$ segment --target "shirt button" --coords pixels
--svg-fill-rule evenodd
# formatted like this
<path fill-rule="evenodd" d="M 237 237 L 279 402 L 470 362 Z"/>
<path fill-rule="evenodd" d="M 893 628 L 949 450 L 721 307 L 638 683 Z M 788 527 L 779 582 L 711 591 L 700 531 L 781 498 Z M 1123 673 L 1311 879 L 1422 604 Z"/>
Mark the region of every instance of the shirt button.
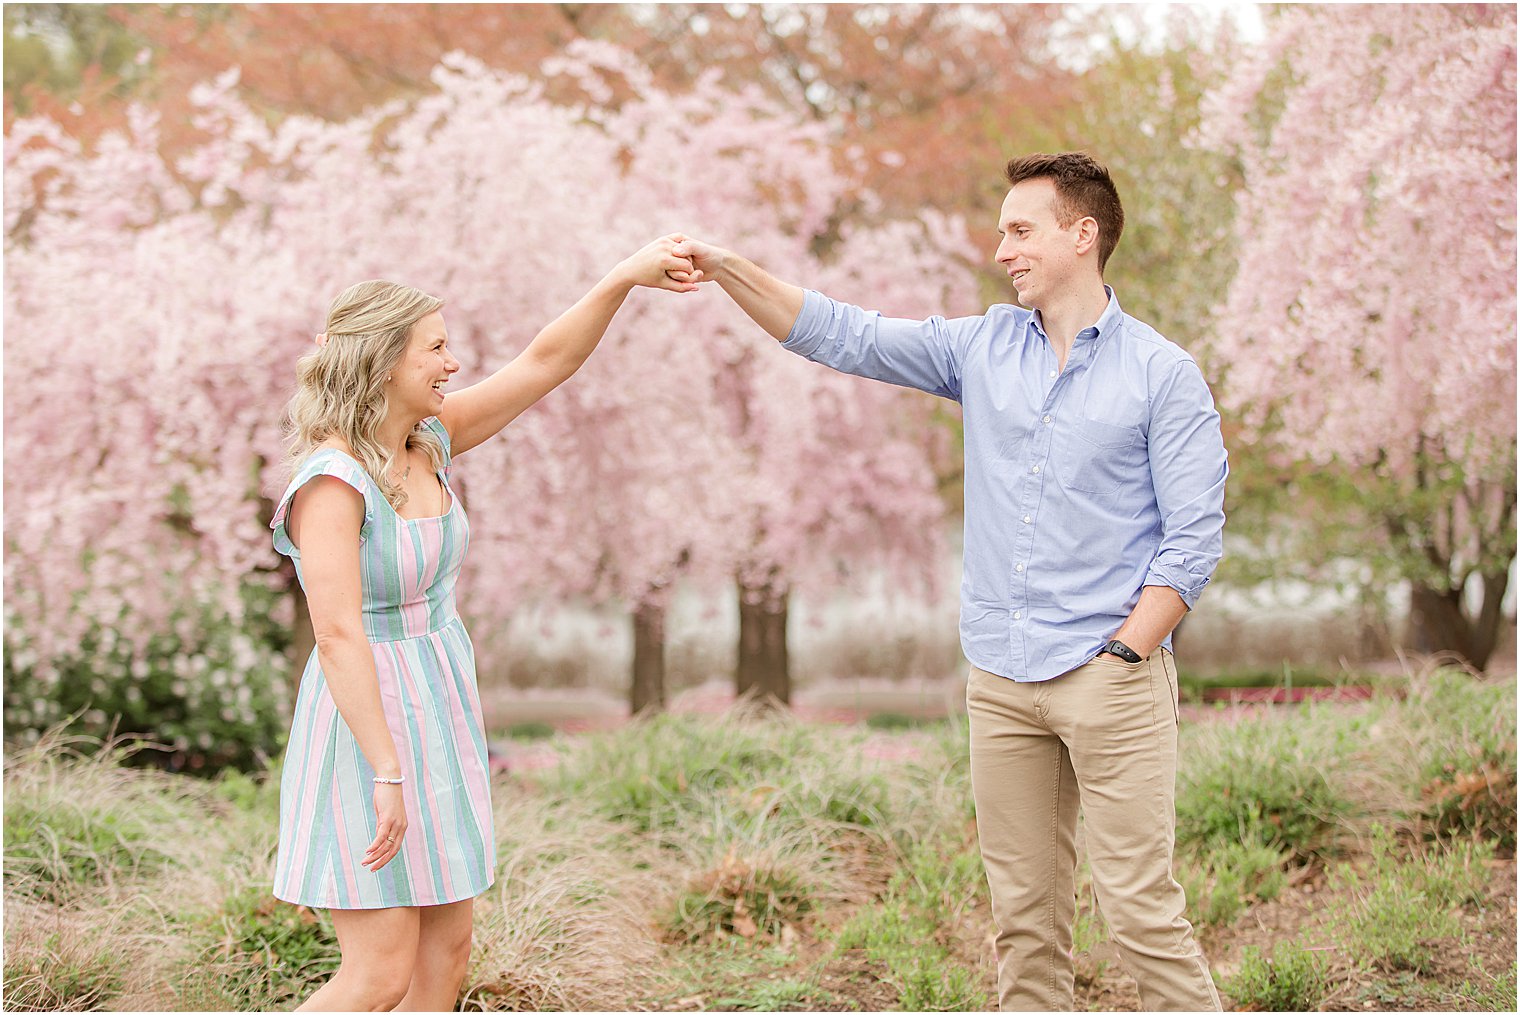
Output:
<path fill-rule="evenodd" d="M 1021 611 L 1014 611 L 1013 615 L 1013 619 L 1017 620 L 1021 619 Z"/>
<path fill-rule="evenodd" d="M 1018 563 L 1015 568 L 1016 572 L 1022 573 L 1025 569 L 1025 567 L 1022 563 Z"/>
<path fill-rule="evenodd" d="M 1053 370 L 1047 375 L 1051 378 L 1055 378 L 1057 375 L 1057 371 Z"/>
<path fill-rule="evenodd" d="M 1032 472 L 1036 474 L 1040 473 L 1040 466 L 1036 465 L 1032 467 Z"/>
<path fill-rule="evenodd" d="M 1048 414 L 1043 416 L 1042 421 L 1045 425 L 1050 425 L 1052 421 L 1052 417 Z"/>
<path fill-rule="evenodd" d="M 1023 522 L 1026 524 L 1030 524 L 1032 521 L 1032 517 L 1028 515 L 1023 517 Z"/>

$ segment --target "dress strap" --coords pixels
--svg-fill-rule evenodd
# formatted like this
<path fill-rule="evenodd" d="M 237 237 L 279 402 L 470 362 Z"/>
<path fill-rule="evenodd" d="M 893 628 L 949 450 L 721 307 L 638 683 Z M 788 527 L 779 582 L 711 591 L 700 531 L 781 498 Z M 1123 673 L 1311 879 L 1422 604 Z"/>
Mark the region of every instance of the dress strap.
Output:
<path fill-rule="evenodd" d="M 443 452 L 443 471 L 446 480 L 450 474 L 452 457 L 451 452 L 451 440 L 447 430 L 438 418 L 434 416 L 423 420 L 419 425 L 424 429 L 434 434 L 441 441 Z"/>
<path fill-rule="evenodd" d="M 361 541 L 371 532 L 374 515 L 374 498 L 381 496 L 370 477 L 356 461 L 334 448 L 324 448 L 311 453 L 303 463 L 279 502 L 270 524 L 275 549 L 281 554 L 294 557 L 298 554 L 298 549 L 290 539 L 286 524 L 294 495 L 307 483 L 319 476 L 331 476 L 349 485 L 359 492 L 364 500 L 364 518 L 360 533 Z"/>

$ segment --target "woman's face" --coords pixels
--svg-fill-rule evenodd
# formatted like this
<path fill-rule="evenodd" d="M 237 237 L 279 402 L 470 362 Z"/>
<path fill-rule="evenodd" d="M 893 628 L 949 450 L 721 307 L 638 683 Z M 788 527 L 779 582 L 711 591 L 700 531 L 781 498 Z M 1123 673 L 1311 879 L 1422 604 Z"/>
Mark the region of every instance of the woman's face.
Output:
<path fill-rule="evenodd" d="M 416 421 L 438 414 L 444 403 L 443 388 L 453 374 L 460 369 L 460 364 L 447 349 L 447 333 L 441 311 L 435 311 L 420 320 L 413 328 L 402 360 L 393 368 L 385 387 L 390 412 L 404 415 Z"/>

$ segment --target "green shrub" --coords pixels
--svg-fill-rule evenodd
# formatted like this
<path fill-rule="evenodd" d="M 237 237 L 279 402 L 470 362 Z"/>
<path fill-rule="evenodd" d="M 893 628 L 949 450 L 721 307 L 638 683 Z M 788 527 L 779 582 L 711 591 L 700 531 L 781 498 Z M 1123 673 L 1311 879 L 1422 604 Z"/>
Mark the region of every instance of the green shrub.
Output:
<path fill-rule="evenodd" d="M 890 829 L 893 811 L 887 782 L 881 775 L 868 772 L 840 772 L 798 781 L 777 795 L 776 805 L 780 812 L 800 821 L 812 819 L 863 829 Z"/>
<path fill-rule="evenodd" d="M 1466 1010 L 1503 1012 L 1517 1010 L 1517 966 L 1511 965 L 1509 969 L 1502 972 L 1497 976 L 1490 975 L 1479 967 L 1474 970 L 1478 977 L 1477 981 L 1465 980 L 1455 988 L 1455 1000 Z"/>
<path fill-rule="evenodd" d="M 509 738 L 516 740 L 533 741 L 552 738 L 558 732 L 552 724 L 540 721 L 525 721 L 511 724 L 507 727 L 506 734 Z"/>
<path fill-rule="evenodd" d="M 834 935 L 835 953 L 861 949 L 868 960 L 885 966 L 882 977 L 899 990 L 901 1010 L 985 1010 L 989 1003 L 972 971 L 958 964 L 943 941 L 945 926 L 973 900 L 985 899 L 985 883 L 979 855 L 952 840 L 941 839 L 917 844 L 904 859 L 879 902 L 859 909 Z"/>
<path fill-rule="evenodd" d="M 1334 831 L 1358 811 L 1348 793 L 1326 774 L 1343 766 L 1355 751 L 1357 724 L 1353 721 L 1325 722 L 1322 713 L 1310 707 L 1289 722 L 1275 716 L 1212 725 L 1196 734 L 1183 749 L 1176 798 L 1177 847 L 1205 852 L 1234 843 L 1289 851 L 1303 859 L 1334 850 Z"/>
<path fill-rule="evenodd" d="M 900 1009 L 909 1012 L 986 1010 L 987 1002 L 973 970 L 961 965 L 947 965 L 939 958 L 919 954 L 911 968 L 902 974 Z"/>
<path fill-rule="evenodd" d="M 68 657 L 39 660 L 20 627 L 7 622 L 4 638 L 4 720 L 7 736 L 23 744 L 33 743 L 48 729 L 63 724 L 67 732 L 109 741 L 114 733 L 137 735 L 168 750 L 145 751 L 124 759 L 130 764 L 158 765 L 206 774 L 230 766 L 251 771 L 279 752 L 287 735 L 290 704 L 287 635 L 272 619 L 276 600 L 270 591 L 251 587 L 245 590 L 245 616 L 237 621 L 205 611 L 175 621 L 171 628 L 138 641 L 123 632 L 132 630 L 132 618 L 125 614 L 114 628 L 97 628 L 86 635 Z"/>
<path fill-rule="evenodd" d="M 1410 788 L 1418 793 L 1419 804 L 1416 813 L 1434 838 L 1463 838 L 1477 835 L 1494 842 L 1502 856 L 1515 855 L 1517 802 L 1516 687 L 1514 681 L 1486 684 L 1461 671 L 1448 670 L 1435 673 L 1416 693 L 1405 707 L 1420 714 L 1425 721 L 1414 729 L 1417 763 L 1409 769 L 1419 782 Z"/>
<path fill-rule="evenodd" d="M 8 882 L 15 889 L 56 903 L 91 887 L 161 870 L 173 862 L 156 845 L 159 835 L 133 816 L 83 807 L 39 809 L 26 802 L 8 803 L 4 813 L 5 865 Z"/>
<path fill-rule="evenodd" d="M 892 712 L 881 712 L 869 715 L 865 721 L 866 727 L 873 730 L 892 732 L 897 732 L 940 724 L 946 721 L 941 717 L 914 716 Z"/>
<path fill-rule="evenodd" d="M 806 756 L 808 736 L 799 725 L 784 720 L 746 721 L 736 718 L 702 720 L 665 714 L 633 722 L 617 731 L 599 736 L 566 759 L 556 771 L 545 778 L 552 790 L 589 801 L 599 813 L 639 831 L 680 828 L 693 812 L 701 811 L 712 794 L 766 786 L 795 766 L 797 758 Z"/>
<path fill-rule="evenodd" d="M 1245 948 L 1239 970 L 1223 984 L 1226 991 L 1243 1010 L 1275 1011 L 1317 1011 L 1328 991 L 1327 964 L 1319 955 L 1289 942 L 1277 942 L 1270 958 L 1264 957 L 1259 948 L 1252 946 Z"/>
<path fill-rule="evenodd" d="M 1331 886 L 1348 894 L 1343 921 L 1348 930 L 1347 949 L 1358 961 L 1386 971 L 1428 972 L 1434 957 L 1431 942 L 1462 933 L 1454 912 L 1463 905 L 1481 899 L 1487 888 L 1487 861 L 1493 854 L 1491 844 L 1457 843 L 1408 855 L 1399 850 L 1391 834 L 1379 825 L 1373 832 L 1370 859 L 1360 871 L 1349 864 L 1338 865 L 1331 873 Z"/>
<path fill-rule="evenodd" d="M 732 848 L 719 865 L 694 877 L 688 889 L 679 896 L 665 922 L 669 935 L 679 941 L 705 940 L 728 933 L 745 938 L 778 936 L 784 926 L 797 923 L 815 907 L 815 888 L 805 875 L 785 859 L 766 854 L 747 854 Z"/>
<path fill-rule="evenodd" d="M 282 902 L 261 887 L 250 887 L 228 895 L 215 919 L 214 931 L 219 942 L 212 950 L 222 973 L 216 989 L 248 1010 L 271 1010 L 312 991 L 336 971 L 341 957 L 328 913 Z"/>
<path fill-rule="evenodd" d="M 751 983 L 740 994 L 716 998 L 713 1002 L 713 1007 L 718 1010 L 745 1010 L 777 1012 L 818 1010 L 814 1003 L 820 992 L 817 984 L 807 980 L 784 979 L 780 980 L 761 980 Z"/>
<path fill-rule="evenodd" d="M 1176 874 L 1187 895 L 1189 917 L 1195 926 L 1228 926 L 1252 903 L 1269 901 L 1277 896 L 1286 880 L 1283 868 L 1288 856 L 1273 847 L 1247 843 L 1231 843 L 1188 860 L 1179 858 Z"/>
<path fill-rule="evenodd" d="M 162 876 L 183 874 L 196 863 L 196 844 L 186 840 L 186 832 L 201 828 L 208 819 L 206 783 L 119 765 L 131 751 L 107 747 L 89 738 L 66 737 L 54 730 L 33 746 L 11 750 L 6 764 L 4 825 L 6 893 L 62 903 L 76 899 L 91 899 Z"/>

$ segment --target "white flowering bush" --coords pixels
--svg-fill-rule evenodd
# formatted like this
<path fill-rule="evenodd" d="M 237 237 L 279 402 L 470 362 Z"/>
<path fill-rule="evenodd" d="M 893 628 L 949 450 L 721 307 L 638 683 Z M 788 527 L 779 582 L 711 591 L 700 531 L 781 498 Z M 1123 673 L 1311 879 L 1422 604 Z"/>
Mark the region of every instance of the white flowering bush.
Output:
<path fill-rule="evenodd" d="M 235 619 L 208 606 L 181 608 L 168 628 L 135 640 L 129 611 L 115 625 L 94 624 L 72 651 L 44 659 L 31 644 L 23 627 L 6 618 L 4 664 L 4 727 L 8 742 L 35 743 L 43 730 L 65 723 L 66 731 L 104 739 L 111 733 L 137 735 L 164 748 L 134 753 L 134 760 L 175 769 L 210 773 L 228 767 L 250 770 L 261 767 L 281 749 L 288 729 L 292 702 L 286 651 L 287 628 L 275 622 L 276 597 L 268 591 L 251 585 L 243 590 L 243 615 Z"/>

